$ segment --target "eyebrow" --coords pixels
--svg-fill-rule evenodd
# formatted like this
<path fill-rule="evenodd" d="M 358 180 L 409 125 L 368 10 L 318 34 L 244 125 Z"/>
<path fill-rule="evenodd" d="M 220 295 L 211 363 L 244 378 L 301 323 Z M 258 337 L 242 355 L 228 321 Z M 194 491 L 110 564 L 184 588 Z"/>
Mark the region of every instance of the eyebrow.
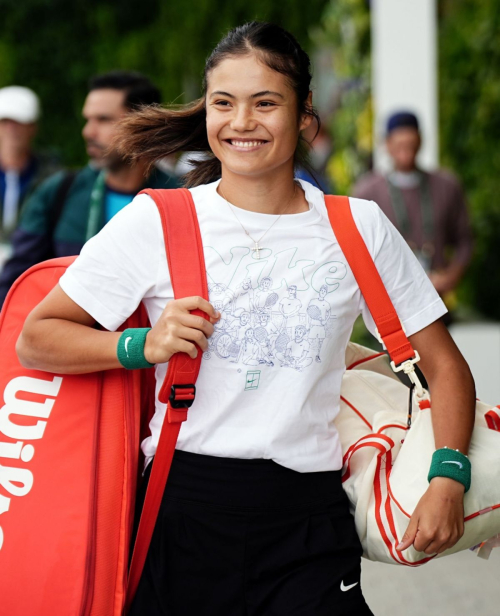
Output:
<path fill-rule="evenodd" d="M 267 91 L 262 91 L 251 95 L 250 98 L 254 99 L 259 97 L 272 95 L 277 96 L 284 99 L 283 95 L 277 92 L 266 90 Z M 210 95 L 210 99 L 211 98 L 217 95 L 221 96 L 225 96 L 232 99 L 236 98 L 235 96 L 227 92 L 221 91 L 215 91 Z"/>
<path fill-rule="evenodd" d="M 87 121 L 92 118 L 96 119 L 100 121 L 115 120 L 116 118 L 115 116 L 111 115 L 106 115 L 102 114 L 98 115 L 90 115 L 88 114 L 86 115 L 82 113 L 82 116 L 85 121 Z"/>
<path fill-rule="evenodd" d="M 277 92 L 267 90 L 252 95 L 251 98 L 257 98 L 259 97 L 272 95 L 277 96 L 283 99 L 284 99 L 284 96 L 281 94 Z"/>

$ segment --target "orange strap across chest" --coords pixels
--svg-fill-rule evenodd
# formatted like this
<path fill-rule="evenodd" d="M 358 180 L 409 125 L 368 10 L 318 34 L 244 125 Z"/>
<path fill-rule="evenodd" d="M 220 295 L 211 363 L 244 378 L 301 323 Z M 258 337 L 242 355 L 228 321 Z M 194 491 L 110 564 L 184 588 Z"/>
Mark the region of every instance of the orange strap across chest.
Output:
<path fill-rule="evenodd" d="M 325 201 L 329 217 L 334 233 L 355 277 L 365 301 L 374 320 L 380 336 L 392 360 L 396 366 L 415 357 L 415 352 L 412 346 L 403 330 L 402 325 L 374 262 L 358 229 L 353 217 L 348 197 L 338 196 L 325 196 Z"/>

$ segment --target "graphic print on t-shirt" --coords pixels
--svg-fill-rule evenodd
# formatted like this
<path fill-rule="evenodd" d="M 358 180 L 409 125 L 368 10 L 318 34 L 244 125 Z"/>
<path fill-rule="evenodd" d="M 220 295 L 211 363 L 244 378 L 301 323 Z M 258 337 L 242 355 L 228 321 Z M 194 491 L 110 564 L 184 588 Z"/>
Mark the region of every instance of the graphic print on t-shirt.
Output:
<path fill-rule="evenodd" d="M 209 341 L 209 347 L 203 356 L 207 361 L 215 358 L 248 367 L 265 366 L 276 368 L 287 368 L 302 372 L 314 362 L 320 363 L 323 346 L 326 340 L 332 337 L 336 315 L 332 313 L 331 294 L 336 291 L 347 272 L 345 264 L 339 261 L 331 261 L 320 264 L 311 259 L 300 259 L 296 247 L 275 252 L 270 249 L 262 249 L 259 260 L 248 247 L 233 247 L 224 257 L 213 246 L 205 246 L 210 303 L 222 314 Z M 210 274 L 217 271 L 217 280 Z"/>

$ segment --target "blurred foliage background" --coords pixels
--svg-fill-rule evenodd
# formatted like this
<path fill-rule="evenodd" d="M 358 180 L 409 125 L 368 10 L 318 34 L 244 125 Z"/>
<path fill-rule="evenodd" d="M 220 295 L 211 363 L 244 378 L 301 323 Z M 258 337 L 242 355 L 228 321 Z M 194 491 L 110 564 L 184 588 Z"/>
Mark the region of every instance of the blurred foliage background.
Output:
<path fill-rule="evenodd" d="M 476 236 L 475 254 L 472 266 L 461 288 L 460 300 L 487 317 L 500 321 L 500 150 L 497 146 L 500 132 L 500 0 L 460 0 L 441 0 L 440 5 L 439 58 L 441 156 L 443 165 L 455 171 L 464 184 L 470 205 Z"/>
<path fill-rule="evenodd" d="M 325 48 L 329 50 L 331 64 L 329 68 L 335 76 L 335 83 L 331 90 L 331 107 L 320 111 L 329 123 L 331 134 L 334 140 L 334 152 L 330 160 L 329 171 L 337 192 L 341 194 L 348 194 L 357 178 L 371 167 L 372 137 L 372 114 L 370 88 L 370 13 L 368 0 L 333 0 L 326 6 L 320 25 L 312 30 L 313 39 L 318 48 Z"/>
<path fill-rule="evenodd" d="M 86 159 L 81 136 L 81 109 L 90 75 L 116 68 L 139 70 L 152 78 L 162 90 L 165 102 L 184 102 L 198 96 L 204 60 L 224 31 L 235 25 L 253 19 L 272 20 L 291 30 L 316 59 L 316 78 L 320 108 L 334 141 L 334 151 L 327 167 L 338 193 L 348 193 L 355 179 L 371 166 L 372 120 L 370 89 L 370 0 L 289 0 L 280 3 L 267 0 L 202 0 L 172 1 L 148 0 L 121 2 L 114 0 L 0 0 L 0 87 L 14 83 L 29 86 L 41 96 L 44 112 L 38 144 L 57 149 L 67 165 L 81 165 Z M 496 148 L 500 125 L 500 0 L 439 0 L 439 41 L 440 144 L 442 164 L 456 173 L 463 182 L 470 204 L 477 238 L 474 262 L 460 290 L 461 304 L 480 312 L 483 316 L 500 320 L 500 259 L 499 255 L 500 205 L 500 150 Z"/>
<path fill-rule="evenodd" d="M 91 75 L 113 69 L 137 70 L 149 76 L 162 90 L 165 102 L 188 102 L 199 95 L 204 61 L 224 32 L 234 26 L 254 19 L 274 21 L 291 30 L 310 49 L 312 44 L 308 34 L 309 27 L 320 22 L 327 0 L 313 0 L 278 3 L 267 0 L 232 0 L 228 2 L 209 0 L 130 0 L 123 2 L 111 0 L 0 0 L 0 87 L 14 83 L 31 87 L 41 96 L 44 114 L 39 139 L 40 144 L 60 148 L 67 164 L 83 164 L 86 160 L 82 141 L 80 137 L 82 104 L 87 91 L 87 81 Z"/>
<path fill-rule="evenodd" d="M 457 315 L 466 318 L 484 318 L 500 320 L 500 149 L 496 147 L 500 132 L 500 0 L 438 0 L 438 61 L 440 148 L 442 166 L 453 171 L 463 183 L 470 207 L 476 240 L 473 262 L 458 291 L 459 305 Z M 313 30 L 313 37 L 318 46 L 332 45 L 331 60 L 336 79 L 333 98 L 335 107 L 329 121 L 334 143 L 334 152 L 330 161 L 329 172 L 339 193 L 348 193 L 356 178 L 371 167 L 372 123 L 370 85 L 370 3 L 365 0 L 332 0 L 325 9 L 320 27 Z"/>

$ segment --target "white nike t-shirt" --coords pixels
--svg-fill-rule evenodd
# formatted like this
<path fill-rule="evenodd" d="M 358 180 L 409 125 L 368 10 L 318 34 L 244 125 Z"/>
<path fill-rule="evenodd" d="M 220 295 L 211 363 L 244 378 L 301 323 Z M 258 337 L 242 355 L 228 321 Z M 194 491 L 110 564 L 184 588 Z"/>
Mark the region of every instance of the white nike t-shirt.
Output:
<path fill-rule="evenodd" d="M 345 367 L 344 353 L 356 318 L 361 312 L 370 331 L 376 330 L 346 259 L 335 238 L 327 214 L 322 191 L 301 180 L 310 209 L 302 213 L 282 216 L 262 240 L 260 258 L 252 251 L 253 244 L 216 190 L 218 182 L 191 189 L 200 225 L 211 302 L 222 314 L 203 359 L 197 384 L 197 397 L 181 428 L 177 449 L 207 455 L 248 459 L 264 458 L 301 472 L 336 470 L 342 467 L 341 447 L 333 421 L 339 408 L 341 382 Z M 142 194 L 120 212 L 86 246 L 59 282 L 66 293 L 106 329 L 115 330 L 143 301 L 154 326 L 168 301 L 173 299 L 159 213 L 152 199 Z M 409 336 L 441 317 L 447 310 L 407 244 L 374 202 L 351 198 L 352 213 Z M 239 209 L 236 214 L 252 237 L 259 239 L 278 217 Z M 166 407 L 157 400 L 150 435 L 141 445 L 147 458 L 155 453 Z M 156 366 L 157 396 L 166 373 L 167 363 Z"/>

